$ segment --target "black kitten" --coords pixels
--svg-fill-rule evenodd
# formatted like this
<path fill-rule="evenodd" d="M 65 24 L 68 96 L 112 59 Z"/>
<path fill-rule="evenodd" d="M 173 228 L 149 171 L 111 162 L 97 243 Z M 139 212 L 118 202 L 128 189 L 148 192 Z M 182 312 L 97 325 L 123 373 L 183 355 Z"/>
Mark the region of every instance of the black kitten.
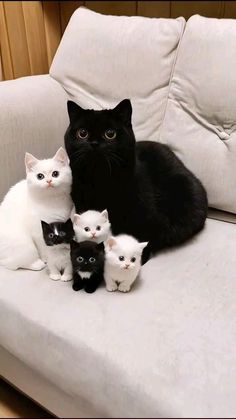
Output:
<path fill-rule="evenodd" d="M 41 222 L 43 233 L 44 240 L 47 246 L 52 246 L 60 244 L 67 243 L 69 244 L 72 239 L 73 239 L 74 235 L 73 225 L 71 219 L 68 219 L 65 223 L 61 222 L 54 222 L 49 224 L 44 221 L 41 221 Z"/>
<path fill-rule="evenodd" d="M 200 182 L 183 164 L 168 147 L 159 143 L 148 141 L 141 141 L 136 144 L 131 122 L 132 108 L 129 100 L 125 99 L 112 110 L 93 111 L 83 109 L 72 101 L 68 101 L 68 109 L 70 124 L 65 135 L 65 145 L 70 161 L 73 176 L 72 197 L 78 213 L 91 209 L 100 210 L 107 208 L 114 236 L 121 233 L 131 234 L 141 242 L 150 242 L 143 252 L 143 264 L 147 261 L 150 254 L 164 248 L 180 244 L 190 238 L 203 228 L 207 214 L 207 198 L 205 190 Z"/>
<path fill-rule="evenodd" d="M 97 244 L 90 241 L 86 241 L 79 243 L 72 241 L 71 244 L 71 258 L 73 269 L 73 289 L 77 291 L 83 288 L 88 293 L 94 293 L 103 279 L 104 263 L 104 247 L 103 243 Z"/>

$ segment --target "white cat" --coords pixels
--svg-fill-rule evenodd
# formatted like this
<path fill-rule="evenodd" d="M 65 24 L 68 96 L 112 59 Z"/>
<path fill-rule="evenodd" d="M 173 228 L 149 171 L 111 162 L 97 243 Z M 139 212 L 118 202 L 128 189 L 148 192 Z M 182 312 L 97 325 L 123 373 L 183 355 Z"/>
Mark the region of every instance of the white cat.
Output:
<path fill-rule="evenodd" d="M 78 242 L 87 241 L 85 240 L 93 241 L 99 244 L 107 239 L 111 235 L 110 224 L 107 209 L 101 212 L 92 210 L 88 210 L 80 215 L 76 214 L 74 216 L 74 224 L 73 224 L 76 240 Z"/>
<path fill-rule="evenodd" d="M 72 180 L 72 176 L 67 155 L 63 148 L 60 148 L 52 159 L 39 160 L 29 153 L 25 154 L 26 179 L 19 182 L 10 189 L 0 206 L 0 264 L 9 269 L 15 270 L 21 268 L 36 270 L 40 270 L 44 268 L 45 264 L 45 244 L 43 238 L 40 220 L 44 220 L 47 222 L 64 221 L 68 219 L 71 213 L 72 207 L 72 201 L 70 195 Z"/>
<path fill-rule="evenodd" d="M 106 289 L 109 291 L 114 291 L 118 289 L 119 291 L 126 292 L 130 291 L 131 287 L 138 275 L 141 267 L 141 258 L 143 249 L 147 246 L 148 242 L 139 243 L 136 239 L 128 235 L 119 235 L 115 237 L 111 236 L 105 243 L 105 260 L 104 277 L 106 284 Z"/>

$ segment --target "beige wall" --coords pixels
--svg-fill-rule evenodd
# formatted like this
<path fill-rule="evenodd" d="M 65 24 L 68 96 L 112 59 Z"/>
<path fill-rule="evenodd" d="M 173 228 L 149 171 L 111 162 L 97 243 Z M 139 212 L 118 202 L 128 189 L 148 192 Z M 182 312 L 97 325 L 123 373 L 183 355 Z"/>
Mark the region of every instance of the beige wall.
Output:
<path fill-rule="evenodd" d="M 197 13 L 205 16 L 214 17 L 229 17 L 236 18 L 236 1 L 0 1 L 0 49 L 2 65 L 2 73 L 4 79 L 11 79 L 27 75 L 41 74 L 47 73 L 56 50 L 69 19 L 74 10 L 82 4 L 93 10 L 107 14 L 134 15 L 138 15 L 154 17 L 174 17 L 183 16 L 187 19 L 192 15 Z M 0 80 L 1 78 L 1 66 L 0 68 Z"/>

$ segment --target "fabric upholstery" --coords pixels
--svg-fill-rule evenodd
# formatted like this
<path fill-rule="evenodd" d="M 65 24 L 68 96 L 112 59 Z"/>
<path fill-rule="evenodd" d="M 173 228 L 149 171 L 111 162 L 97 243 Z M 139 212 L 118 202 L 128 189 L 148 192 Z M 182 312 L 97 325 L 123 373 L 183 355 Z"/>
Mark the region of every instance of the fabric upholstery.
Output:
<path fill-rule="evenodd" d="M 127 97 L 131 99 L 133 107 L 133 124 L 137 140 L 157 140 L 160 126 L 166 104 L 169 82 L 179 43 L 186 22 L 183 18 L 173 19 L 162 19 L 138 17 L 110 16 L 100 14 L 81 7 L 72 16 L 59 46 L 51 67 L 50 73 L 65 89 L 74 101 L 86 108 L 100 109 L 113 107 L 119 102 Z"/>
<path fill-rule="evenodd" d="M 42 76 L 33 76 L 21 78 L 16 80 L 0 82 L 0 180 L 0 201 L 11 186 L 21 179 L 25 176 L 24 158 L 25 152 L 35 153 L 36 157 L 43 158 L 52 156 L 60 146 L 64 145 L 64 134 L 69 121 L 66 108 L 67 100 L 67 95 L 61 86 L 47 74 Z"/>
<path fill-rule="evenodd" d="M 180 46 L 172 78 L 165 117 L 160 135 L 160 141 L 169 145 L 187 166 L 191 170 L 201 179 L 208 192 L 209 204 L 214 208 L 236 213 L 236 195 L 235 191 L 236 179 L 236 59 L 235 51 L 236 47 L 236 20 L 207 18 L 196 15 L 188 20 Z"/>
<path fill-rule="evenodd" d="M 236 267 L 235 251 L 236 235 L 236 225 L 208 219 L 205 230 L 184 246 L 160 254 L 144 266 L 141 279 L 129 294 L 109 293 L 102 286 L 95 294 L 89 295 L 82 291 L 77 293 L 72 291 L 71 283 L 52 282 L 44 272 L 29 272 L 25 271 L 11 272 L 0 269 L 0 344 L 13 355 L 74 399 L 80 400 L 100 417 L 236 417 L 235 387 L 236 383 L 236 356 L 235 347 L 236 325 L 235 321 L 236 311 L 235 301 L 236 287 L 235 275 Z"/>

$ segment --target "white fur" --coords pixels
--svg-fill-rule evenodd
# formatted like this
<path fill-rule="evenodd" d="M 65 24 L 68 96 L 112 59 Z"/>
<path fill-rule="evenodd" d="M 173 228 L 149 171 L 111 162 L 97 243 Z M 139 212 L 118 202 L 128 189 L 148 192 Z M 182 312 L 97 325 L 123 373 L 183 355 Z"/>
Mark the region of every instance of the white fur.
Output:
<path fill-rule="evenodd" d="M 87 241 L 85 240 L 93 241 L 99 244 L 107 239 L 111 235 L 110 224 L 108 217 L 107 209 L 101 212 L 89 210 L 79 215 L 77 214 L 74 215 L 74 224 L 73 224 L 76 240 L 78 242 Z M 96 230 L 97 225 L 101 227 L 100 231 Z M 89 227 L 90 231 L 86 232 L 84 228 Z"/>
<path fill-rule="evenodd" d="M 19 182 L 10 189 L 0 206 L 0 265 L 13 270 L 20 268 L 39 270 L 45 266 L 44 262 L 46 257 L 45 253 L 46 247 L 43 238 L 42 230 L 40 221 L 43 220 L 49 223 L 57 221 L 65 221 L 69 218 L 72 208 L 72 201 L 70 195 L 72 179 L 71 171 L 66 153 L 61 147 L 52 159 L 39 160 L 27 152 L 25 157 L 26 173 L 26 179 Z M 52 172 L 56 170 L 60 172 L 59 178 L 52 177 Z M 36 175 L 41 172 L 45 177 L 43 180 L 38 180 Z M 50 187 L 47 181 L 52 181 Z"/>
<path fill-rule="evenodd" d="M 91 277 L 92 273 L 91 272 L 79 271 L 78 270 L 79 276 L 80 274 L 81 279 L 89 279 Z"/>
<path fill-rule="evenodd" d="M 54 246 L 47 246 L 47 264 L 49 272 L 49 276 L 52 280 L 56 280 L 69 281 L 72 279 L 72 267 L 70 255 L 70 244 L 59 244 Z"/>
<path fill-rule="evenodd" d="M 106 241 L 105 246 L 105 261 L 104 278 L 106 283 L 106 287 L 108 291 L 114 291 L 117 289 L 122 292 L 126 292 L 130 291 L 131 286 L 136 279 L 139 273 L 141 266 L 141 260 L 142 252 L 144 248 L 148 244 L 147 242 L 139 243 L 136 239 L 131 236 L 127 235 L 120 235 L 115 237 L 111 237 Z M 119 261 L 119 256 L 124 256 L 124 261 Z M 133 257 L 137 258 L 135 262 L 130 262 Z"/>

